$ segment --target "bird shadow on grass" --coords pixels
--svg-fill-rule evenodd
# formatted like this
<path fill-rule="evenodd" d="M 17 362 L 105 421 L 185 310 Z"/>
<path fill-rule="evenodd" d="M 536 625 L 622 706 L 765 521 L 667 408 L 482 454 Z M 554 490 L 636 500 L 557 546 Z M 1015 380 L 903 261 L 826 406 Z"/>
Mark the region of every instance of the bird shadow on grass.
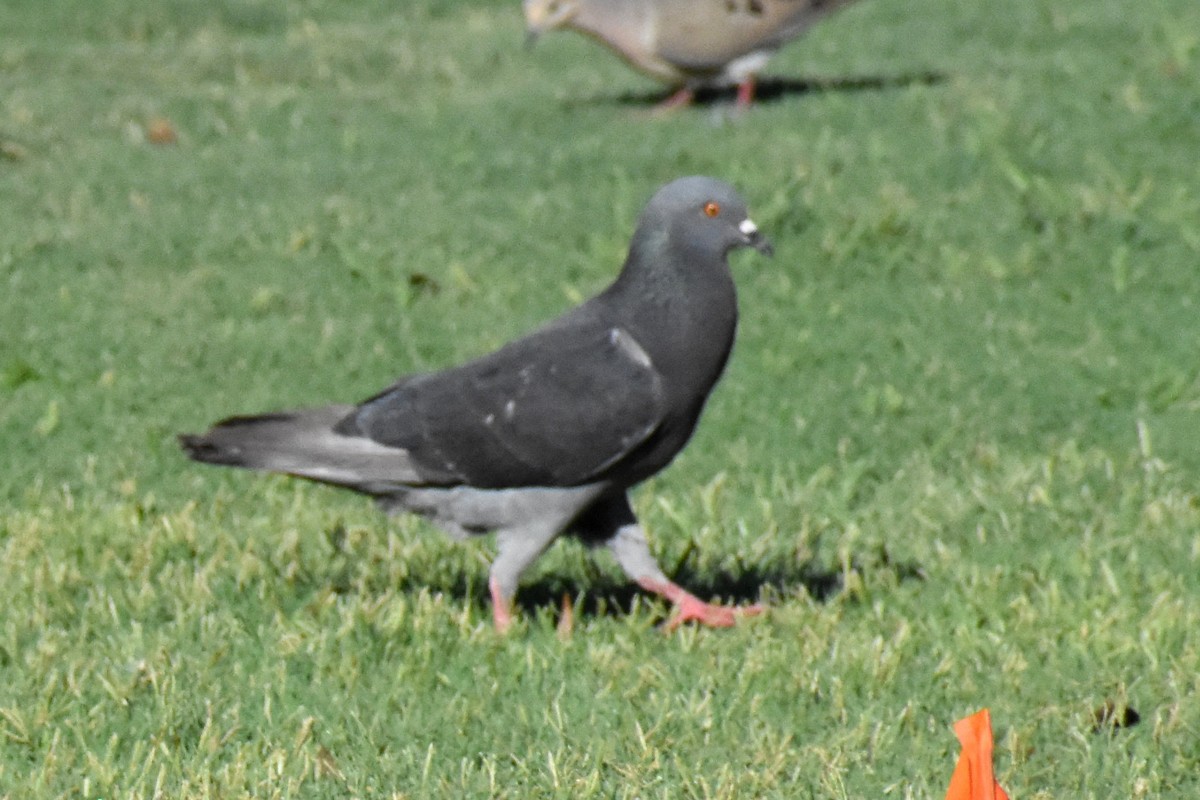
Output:
<path fill-rule="evenodd" d="M 925 570 L 917 563 L 897 560 L 883 547 L 856 557 L 844 568 L 834 568 L 815 559 L 806 561 L 778 559 L 752 564 L 742 564 L 735 570 L 696 570 L 685 561 L 670 572 L 674 581 L 703 600 L 738 606 L 761 602 L 768 604 L 802 593 L 820 603 L 828 602 L 843 591 L 852 575 L 857 582 L 874 579 L 887 572 L 895 582 L 925 579 Z M 593 578 L 583 585 L 552 576 L 545 576 L 522 586 L 516 598 L 516 607 L 531 618 L 546 613 L 558 616 L 565 597 L 569 599 L 577 617 L 609 617 L 629 615 L 638 601 L 661 604 L 666 612 L 666 604 L 619 577 L 606 575 Z M 462 599 L 477 599 L 468 593 Z"/>
<path fill-rule="evenodd" d="M 814 564 L 804 565 L 765 564 L 745 567 L 736 571 L 695 571 L 686 566 L 674 571 L 672 579 L 688 591 L 705 601 L 738 606 L 761 602 L 805 592 L 819 602 L 827 601 L 843 587 L 843 576 Z M 576 616 L 583 618 L 627 616 L 637 604 L 658 604 L 668 611 L 666 602 L 641 589 L 633 582 L 607 576 L 592 579 L 585 585 L 547 576 L 523 585 L 518 592 L 516 604 L 523 614 L 532 618 L 546 612 L 557 614 L 565 597 L 569 597 Z"/>
<path fill-rule="evenodd" d="M 770 605 L 803 595 L 819 603 L 826 603 L 844 592 L 848 585 L 881 584 L 886 585 L 927 578 L 920 563 L 896 558 L 883 543 L 874 547 L 852 555 L 848 562 L 830 561 L 815 556 L 807 560 L 780 554 L 750 563 L 736 557 L 734 568 L 697 568 L 692 559 L 693 545 L 689 545 L 667 573 L 672 580 L 702 600 L 736 606 L 760 603 Z M 617 572 L 586 566 L 584 575 L 562 575 L 546 571 L 521 584 L 514 603 L 521 615 L 533 620 L 547 614 L 551 619 L 560 619 L 568 602 L 576 618 L 611 618 L 629 616 L 637 606 L 648 604 L 670 614 L 667 602 L 647 592 Z M 490 612 L 491 601 L 482 576 L 455 570 L 427 582 L 415 577 L 391 588 L 406 591 L 425 589 Z M 354 591 L 353 561 L 334 543 L 334 556 L 342 562 L 323 578 L 311 576 L 312 581 L 340 594 Z"/>
<path fill-rule="evenodd" d="M 877 91 L 914 86 L 927 86 L 940 84 L 946 80 L 946 74 L 934 71 L 893 74 L 802 78 L 760 77 L 755 87 L 754 104 L 767 104 L 779 102 L 791 97 L 832 92 L 841 93 Z M 674 90 L 654 90 L 645 92 L 628 92 L 615 96 L 601 96 L 582 101 L 583 105 L 611 103 L 620 105 L 656 107 L 673 95 Z M 712 107 L 735 104 L 737 89 L 733 86 L 722 88 L 705 88 L 696 92 L 693 104 L 700 107 Z"/>

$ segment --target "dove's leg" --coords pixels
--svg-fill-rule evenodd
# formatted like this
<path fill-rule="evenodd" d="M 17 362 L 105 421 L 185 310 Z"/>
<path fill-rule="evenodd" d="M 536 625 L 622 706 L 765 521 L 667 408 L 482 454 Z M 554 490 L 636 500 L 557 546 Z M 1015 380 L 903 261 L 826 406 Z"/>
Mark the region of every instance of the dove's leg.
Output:
<path fill-rule="evenodd" d="M 755 77 L 752 75 L 745 78 L 737 87 L 736 106 L 739 110 L 746 110 L 751 106 L 755 95 L 756 85 Z"/>
<path fill-rule="evenodd" d="M 637 521 L 624 494 L 604 500 L 588 511 L 587 521 L 593 527 L 588 533 L 590 539 L 606 529 L 605 543 L 628 576 L 646 590 L 664 597 L 676 605 L 676 613 L 666 626 L 668 631 L 685 622 L 694 621 L 711 626 L 726 627 L 734 625 L 738 615 L 753 615 L 761 612 L 762 608 L 757 605 L 734 609 L 705 602 L 671 581 L 663 572 L 650 552 L 643 529 Z"/>
<path fill-rule="evenodd" d="M 684 86 L 659 103 L 657 107 L 659 111 L 666 111 L 690 105 L 695 100 L 695 91 L 689 87 Z"/>

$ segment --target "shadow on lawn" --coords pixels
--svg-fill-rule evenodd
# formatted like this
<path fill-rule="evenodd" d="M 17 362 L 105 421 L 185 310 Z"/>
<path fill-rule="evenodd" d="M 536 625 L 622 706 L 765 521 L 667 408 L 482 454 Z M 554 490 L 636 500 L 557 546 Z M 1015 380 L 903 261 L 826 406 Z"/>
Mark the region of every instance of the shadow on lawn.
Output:
<path fill-rule="evenodd" d="M 848 564 L 832 564 L 815 559 L 802 560 L 779 556 L 748 564 L 739 559 L 735 569 L 697 570 L 691 563 L 692 546 L 688 546 L 673 567 L 664 570 L 680 586 L 705 601 L 740 606 L 762 602 L 768 605 L 802 593 L 824 604 L 844 590 L 847 577 L 854 576 L 856 584 L 897 583 L 927 578 L 920 563 L 896 559 L 883 544 L 854 555 Z M 584 577 L 546 573 L 521 585 L 514 603 L 521 614 L 531 619 L 547 614 L 558 619 L 566 597 L 570 599 L 576 617 L 613 617 L 629 615 L 638 601 L 661 607 L 664 615 L 671 613 L 666 601 L 640 589 L 635 583 L 614 572 L 602 572 L 592 566 Z M 427 583 L 415 577 L 398 588 L 403 591 L 425 588 L 490 611 L 491 600 L 484 585 L 459 572 Z M 327 586 L 339 594 L 354 591 L 351 562 L 345 562 L 334 570 Z M 345 553 L 331 540 L 335 553 Z"/>
<path fill-rule="evenodd" d="M 670 572 L 674 581 L 703 600 L 739 606 L 793 596 L 802 591 L 818 602 L 826 602 L 843 590 L 846 573 L 815 561 L 803 562 L 777 560 L 759 564 L 744 565 L 736 571 L 695 571 L 685 563 Z M 522 585 L 515 602 L 520 611 L 531 618 L 547 611 L 557 616 L 565 595 L 570 597 L 577 616 L 586 617 L 627 615 L 631 612 L 636 598 L 660 604 L 667 610 L 666 602 L 643 591 L 631 582 L 608 576 L 596 577 L 583 586 L 550 576 Z M 849 567 L 850 573 L 865 577 L 883 572 L 891 572 L 895 581 L 924 580 L 926 572 L 916 563 L 896 561 L 884 547 L 874 552 L 854 559 Z M 462 600 L 480 600 L 478 594 L 464 592 Z"/>
<path fill-rule="evenodd" d="M 947 78 L 943 73 L 928 71 L 891 75 L 842 76 L 822 78 L 761 77 L 755 89 L 754 104 L 775 103 L 793 96 L 831 92 L 841 93 L 884 90 L 902 87 L 938 85 Z M 613 97 L 599 96 L 584 100 L 580 104 L 611 103 L 640 106 L 657 106 L 673 94 L 674 90 L 655 90 L 647 92 L 628 92 Z M 735 103 L 737 87 L 702 89 L 696 93 L 694 105 L 705 107 Z"/>
<path fill-rule="evenodd" d="M 685 567 L 672 575 L 675 582 L 705 601 L 737 606 L 747 605 L 777 597 L 791 595 L 802 589 L 822 603 L 842 589 L 842 576 L 836 572 L 824 571 L 814 566 L 791 571 L 769 566 L 764 568 L 750 567 L 741 572 L 696 573 Z M 577 617 L 625 616 L 632 613 L 635 600 L 661 606 L 665 612 L 670 612 L 666 601 L 640 589 L 636 584 L 615 578 L 604 577 L 582 585 L 569 584 L 561 580 L 548 578 L 523 585 L 518 592 L 516 604 L 523 614 L 532 618 L 548 610 L 557 617 L 565 595 L 570 597 Z"/>

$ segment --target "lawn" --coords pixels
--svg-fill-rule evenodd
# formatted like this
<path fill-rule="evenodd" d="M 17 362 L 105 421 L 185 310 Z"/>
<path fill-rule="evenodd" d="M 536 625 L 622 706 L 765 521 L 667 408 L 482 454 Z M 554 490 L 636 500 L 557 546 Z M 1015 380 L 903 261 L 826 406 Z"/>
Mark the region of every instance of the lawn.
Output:
<path fill-rule="evenodd" d="M 581 36 L 552 35 L 525 51 L 518 0 L 257 1 L 7 0 L 0 8 L 0 798 L 942 798 L 958 752 L 951 723 L 985 706 L 995 723 L 997 776 L 1013 798 L 1197 798 L 1200 785 L 1200 5 L 1192 0 L 997 3 L 869 0 L 836 15 L 770 62 L 765 100 L 739 117 L 724 99 L 669 115 L 651 113 L 663 91 Z M 173 440 L 226 414 L 363 398 L 401 373 L 441 367 L 486 351 L 601 289 L 619 268 L 638 210 L 659 184 L 700 172 L 738 185 L 777 256 L 736 255 L 742 317 L 736 349 L 690 448 L 634 497 L 667 572 L 704 597 L 770 604 L 769 613 L 728 630 L 659 630 L 669 608 L 630 589 L 607 557 L 561 542 L 526 576 L 519 624 L 504 638 L 492 632 L 485 584 L 491 541 L 452 544 L 419 519 L 384 517 L 363 499 L 302 482 L 192 465 Z"/>

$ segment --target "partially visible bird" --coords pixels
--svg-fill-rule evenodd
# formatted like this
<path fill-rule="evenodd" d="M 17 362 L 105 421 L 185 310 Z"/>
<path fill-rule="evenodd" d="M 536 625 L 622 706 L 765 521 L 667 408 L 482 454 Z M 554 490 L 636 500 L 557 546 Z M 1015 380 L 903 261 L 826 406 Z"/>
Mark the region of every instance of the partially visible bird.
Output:
<path fill-rule="evenodd" d="M 802 34 L 819 19 L 853 0 L 522 0 L 529 43 L 550 30 L 570 28 L 592 37 L 610 48 L 635 69 L 678 89 L 663 105 L 670 106 L 690 103 L 699 88 L 738 86 L 737 104 L 745 108 L 753 99 L 756 75 L 779 48 Z"/>
<path fill-rule="evenodd" d="M 294 475 L 374 496 L 385 509 L 424 515 L 455 538 L 495 531 L 499 548 L 488 579 L 496 628 L 504 630 L 512 623 L 511 606 L 521 574 L 561 533 L 576 535 L 589 544 L 605 544 L 625 572 L 644 589 L 666 597 L 678 607 L 670 625 L 692 620 L 715 626 L 733 625 L 736 613 L 757 613 L 757 605 L 736 610 L 706 603 L 672 582 L 656 564 L 627 498 L 627 489 L 664 468 L 686 444 L 731 352 L 737 319 L 736 294 L 726 255 L 735 248 L 752 247 L 769 255 L 772 248 L 747 215 L 745 203 L 731 186 L 711 178 L 691 177 L 670 182 L 656 193 L 640 215 L 623 270 L 606 290 L 560 317 L 488 355 L 444 371 L 406 376 L 363 403 L 228 418 L 201 435 L 180 435 L 180 443 L 193 460 Z"/>

